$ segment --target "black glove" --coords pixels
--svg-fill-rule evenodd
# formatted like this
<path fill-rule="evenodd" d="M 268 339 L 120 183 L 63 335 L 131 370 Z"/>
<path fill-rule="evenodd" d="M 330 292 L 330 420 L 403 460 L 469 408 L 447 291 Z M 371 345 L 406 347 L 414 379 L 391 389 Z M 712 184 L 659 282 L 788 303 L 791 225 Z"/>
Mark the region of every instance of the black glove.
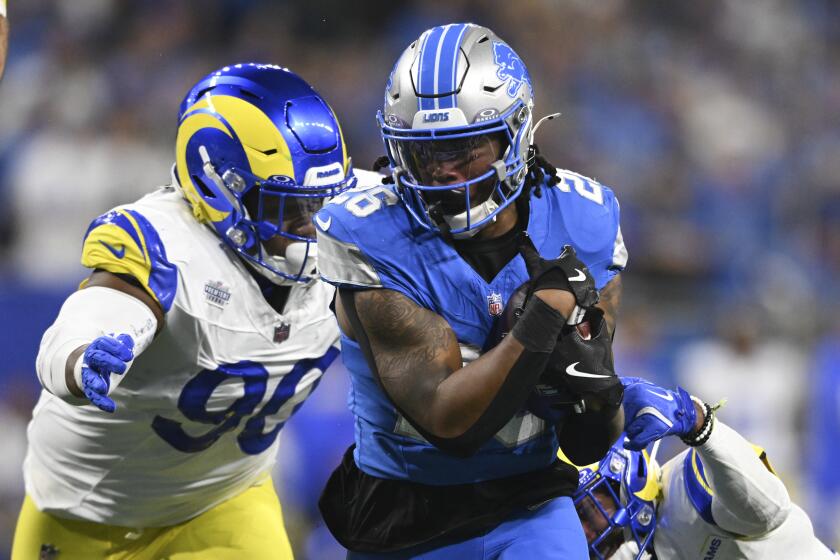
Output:
<path fill-rule="evenodd" d="M 610 407 L 616 407 L 622 403 L 623 389 L 619 378 L 615 375 L 611 341 L 602 309 L 591 307 L 585 310 L 584 318 L 580 325 L 564 327 L 549 364 L 540 379 L 540 384 L 545 384 L 566 391 L 578 400 L 585 397 L 594 397 Z"/>
<path fill-rule="evenodd" d="M 583 320 L 578 326 L 565 326 L 550 359 L 527 403 L 531 411 L 554 424 L 561 447 L 569 458 L 576 464 L 587 464 L 598 461 L 607 451 L 623 427 L 618 415 L 625 391 L 620 380 L 614 373 L 611 340 L 601 309 L 592 307 L 586 310 Z"/>
<path fill-rule="evenodd" d="M 557 258 L 549 260 L 542 258 L 534 246 L 530 236 L 523 230 L 519 242 L 519 251 L 525 262 L 530 279 L 529 291 L 526 297 L 526 305 L 532 294 L 536 291 L 544 289 L 558 289 L 571 292 L 575 297 L 578 307 L 587 308 L 598 302 L 598 295 L 593 278 L 585 264 L 577 258 L 575 250 L 569 245 L 564 246 L 563 250 Z"/>

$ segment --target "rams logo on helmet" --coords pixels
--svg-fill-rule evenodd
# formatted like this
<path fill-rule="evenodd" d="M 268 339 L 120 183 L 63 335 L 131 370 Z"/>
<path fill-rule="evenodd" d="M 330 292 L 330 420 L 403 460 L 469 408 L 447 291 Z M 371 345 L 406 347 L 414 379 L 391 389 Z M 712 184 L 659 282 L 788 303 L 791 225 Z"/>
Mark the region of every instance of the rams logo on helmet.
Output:
<path fill-rule="evenodd" d="M 516 97 L 521 86 L 526 82 L 530 88 L 530 79 L 527 70 L 519 56 L 515 53 L 511 47 L 504 43 L 500 42 L 493 42 L 494 60 L 498 67 L 497 72 L 498 78 L 503 81 L 509 80 L 508 84 L 507 93 L 511 98 Z"/>

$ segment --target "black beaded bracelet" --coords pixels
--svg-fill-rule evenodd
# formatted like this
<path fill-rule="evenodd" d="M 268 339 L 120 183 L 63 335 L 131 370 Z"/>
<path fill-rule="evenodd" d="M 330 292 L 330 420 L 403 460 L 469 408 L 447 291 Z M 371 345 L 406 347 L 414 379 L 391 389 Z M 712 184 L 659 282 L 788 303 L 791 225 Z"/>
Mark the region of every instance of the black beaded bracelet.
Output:
<path fill-rule="evenodd" d="M 689 435 L 681 439 L 687 446 L 696 447 L 705 444 L 711 435 L 714 425 L 714 415 L 716 408 L 692 396 L 692 401 L 696 402 L 702 406 L 704 410 L 704 420 L 699 430 L 693 436 Z"/>

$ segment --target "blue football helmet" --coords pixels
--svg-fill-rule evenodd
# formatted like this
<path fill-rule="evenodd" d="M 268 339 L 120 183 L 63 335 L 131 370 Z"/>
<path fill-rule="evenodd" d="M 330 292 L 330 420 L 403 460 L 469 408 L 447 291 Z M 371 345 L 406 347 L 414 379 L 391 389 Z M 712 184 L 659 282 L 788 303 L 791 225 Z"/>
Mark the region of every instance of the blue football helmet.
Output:
<path fill-rule="evenodd" d="M 316 245 L 311 220 L 326 199 L 354 186 L 356 181 L 341 130 L 334 113 L 320 95 L 304 80 L 289 70 L 275 65 L 248 63 L 227 66 L 204 77 L 192 88 L 181 103 L 178 121 L 175 171 L 177 179 L 197 218 L 211 226 L 220 237 L 260 274 L 277 284 L 311 281 L 316 275 Z M 282 255 L 267 246 L 276 247 L 277 236 L 281 237 Z"/>
<path fill-rule="evenodd" d="M 398 192 L 414 219 L 425 229 L 446 231 L 456 238 L 470 237 L 495 220 L 497 215 L 520 195 L 527 171 L 527 160 L 532 141 L 533 92 L 528 71 L 518 55 L 489 29 L 467 23 L 439 26 L 427 30 L 405 50 L 395 64 L 386 86 L 384 107 L 377 116 Z M 486 169 L 478 170 L 465 181 L 431 184 L 429 168 L 454 161 L 468 162 L 478 148 L 492 137 L 495 151 Z"/>
<path fill-rule="evenodd" d="M 646 551 L 651 552 L 657 520 L 657 501 L 660 493 L 659 467 L 655 460 L 651 460 L 646 450 L 635 452 L 623 448 L 622 443 L 625 439 L 623 434 L 599 463 L 579 468 L 579 487 L 573 498 L 577 510 L 586 531 L 591 559 L 605 560 L 625 543 L 635 543 L 636 560 L 640 560 Z M 558 455 L 560 459 L 572 464 L 560 451 Z"/>

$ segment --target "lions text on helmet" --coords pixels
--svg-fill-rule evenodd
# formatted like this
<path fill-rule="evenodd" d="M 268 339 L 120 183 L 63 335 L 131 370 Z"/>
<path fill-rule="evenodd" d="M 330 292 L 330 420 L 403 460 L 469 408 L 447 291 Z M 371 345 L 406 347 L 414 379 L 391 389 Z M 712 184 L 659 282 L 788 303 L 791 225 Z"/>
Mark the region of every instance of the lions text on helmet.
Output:
<path fill-rule="evenodd" d="M 519 56 L 490 30 L 469 23 L 431 28 L 407 48 L 395 65 L 385 93 L 385 106 L 378 116 L 399 193 L 414 218 L 425 228 L 442 228 L 456 238 L 471 237 L 488 224 L 521 193 L 531 141 L 533 98 L 530 76 Z"/>
<path fill-rule="evenodd" d="M 323 279 L 338 287 L 336 311 L 343 334 L 342 352 L 354 386 L 355 442 L 322 495 L 321 510 L 329 529 L 350 552 L 348 558 L 403 558 L 430 551 L 434 556 L 483 559 L 483 550 L 503 550 L 512 557 L 579 558 L 586 553 L 586 541 L 570 497 L 577 482 L 577 471 L 554 460 L 560 440 L 572 457 L 601 457 L 620 430 L 620 384 L 612 371 L 611 337 L 606 326 L 613 320 L 626 255 L 620 233 L 618 203 L 610 189 L 580 175 L 556 169 L 533 147 L 533 92 L 527 68 L 513 49 L 486 27 L 457 22 L 426 30 L 400 54 L 386 86 L 384 105 L 378 117 L 390 171 L 383 185 L 346 192 L 328 202 L 315 218 L 320 252 L 330 257 L 318 266 Z M 581 320 L 592 326 L 586 337 L 576 329 Z M 543 527 L 552 531 L 547 539 L 532 539 Z M 600 293 L 606 316 L 594 310 Z M 571 365 L 588 376 L 566 374 Z M 513 303 L 521 285 L 522 306 Z M 505 318 L 517 307 L 515 324 Z"/>

